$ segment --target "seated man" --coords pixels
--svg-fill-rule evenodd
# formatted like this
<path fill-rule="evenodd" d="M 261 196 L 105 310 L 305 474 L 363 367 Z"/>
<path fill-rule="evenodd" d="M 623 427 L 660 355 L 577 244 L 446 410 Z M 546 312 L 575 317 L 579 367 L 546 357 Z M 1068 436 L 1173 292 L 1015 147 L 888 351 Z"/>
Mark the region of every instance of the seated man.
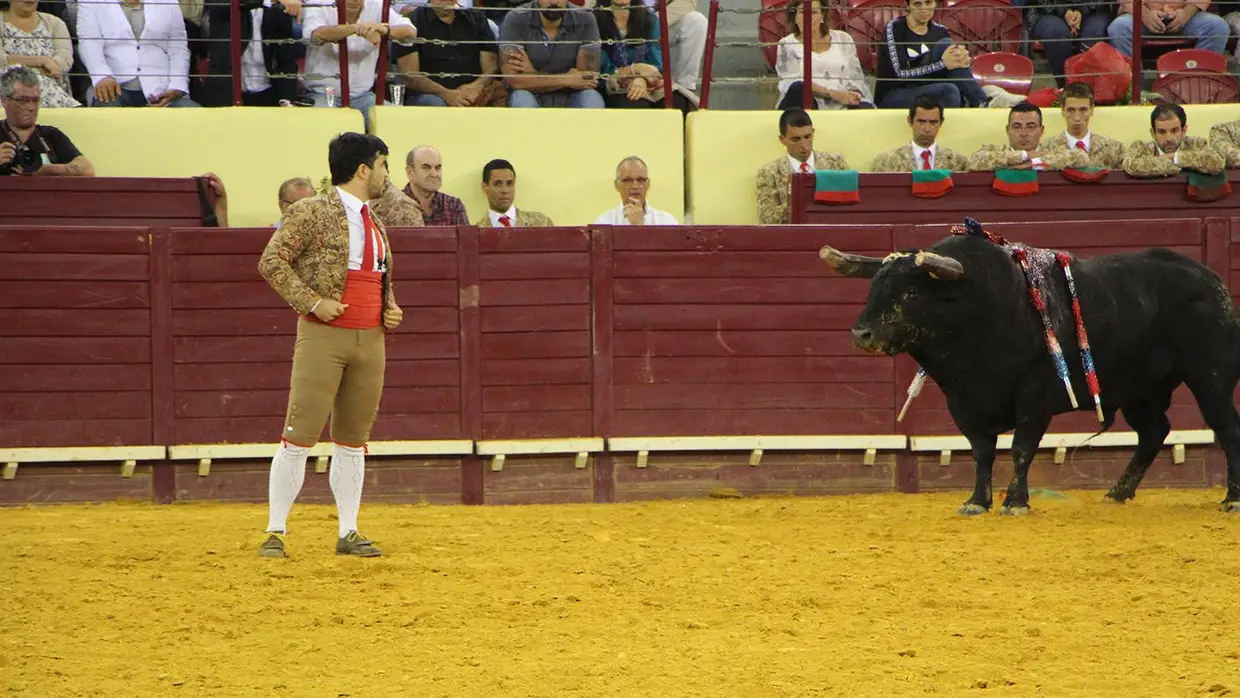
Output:
<path fill-rule="evenodd" d="M 1094 110 L 1094 97 L 1091 85 L 1082 82 L 1072 82 L 1066 86 L 1061 94 L 1061 112 L 1066 124 L 1065 132 L 1044 141 L 1038 146 L 1038 150 L 1050 153 L 1075 149 L 1088 153 L 1088 165 L 1113 170 L 1121 168 L 1124 155 L 1124 148 L 1121 142 L 1101 134 L 1092 134 L 1089 124 Z"/>
<path fill-rule="evenodd" d="M 650 183 L 648 168 L 644 160 L 637 156 L 628 156 L 621 161 L 617 167 L 615 179 L 615 189 L 620 195 L 621 205 L 603 213 L 594 221 L 594 225 L 678 225 L 676 218 L 669 213 L 658 210 L 648 204 L 647 199 Z"/>
<path fill-rule="evenodd" d="M 1231 31 L 1227 22 L 1219 16 L 1206 11 L 1211 0 L 1144 0 L 1142 12 L 1143 37 L 1189 37 L 1195 39 L 1195 48 L 1223 54 Z M 1132 0 L 1120 0 L 1118 17 L 1109 24 L 1107 31 L 1110 44 L 1126 56 L 1132 55 Z"/>
<path fill-rule="evenodd" d="M 78 150 L 66 135 L 55 127 L 37 124 L 41 95 L 41 85 L 38 73 L 26 66 L 13 66 L 0 76 L 0 99 L 3 103 L 5 118 L 0 124 L 0 175 L 63 176 L 94 176 L 93 166 Z"/>
<path fill-rule="evenodd" d="M 374 88 L 380 43 L 389 39 L 408 46 L 417 35 L 411 21 L 390 9 L 387 18 L 382 17 L 382 0 L 345 0 L 347 24 L 338 24 L 337 8 L 331 4 L 304 8 L 303 36 L 310 40 L 305 62 L 304 79 L 308 94 L 317 106 L 343 106 L 340 81 L 339 42 L 345 39 L 348 51 L 350 107 L 363 112 L 366 129 L 369 130 L 369 111 L 375 102 Z M 328 88 L 335 90 L 335 104 L 329 105 Z"/>
<path fill-rule="evenodd" d="M 1210 147 L 1206 139 L 1187 135 L 1187 121 L 1184 109 L 1177 104 L 1160 104 L 1153 109 L 1150 119 L 1152 140 L 1133 141 L 1129 146 L 1123 161 L 1123 170 L 1132 177 L 1154 177 L 1176 175 L 1184 169 L 1210 174 L 1217 174 L 1225 168 L 1225 158 Z"/>
<path fill-rule="evenodd" d="M 965 171 L 967 167 L 967 158 L 937 144 L 937 135 L 945 119 L 944 108 L 931 97 L 923 95 L 917 98 L 910 107 L 907 120 L 912 132 L 912 142 L 877 155 L 870 170 L 876 172 L 910 172 L 914 170 L 944 169 L 954 171 Z"/>
<path fill-rule="evenodd" d="M 502 83 L 491 76 L 497 72 L 497 51 L 494 35 L 488 22 L 480 10 L 458 9 L 454 0 L 431 0 L 430 5 L 414 8 L 409 16 L 422 40 L 407 48 L 394 46 L 393 53 L 408 88 L 403 104 L 415 106 L 503 106 L 507 97 Z M 449 77 L 413 74 L 418 72 L 455 74 Z"/>
<path fill-rule="evenodd" d="M 1051 72 L 1060 88 L 1065 86 L 1066 61 L 1073 56 L 1087 50 L 1097 42 L 1106 40 L 1108 26 L 1114 18 L 1115 3 L 1105 0 L 1072 0 L 1065 2 L 1058 0 L 1026 0 L 1023 5 L 1027 32 L 1030 40 L 1041 43 Z"/>
<path fill-rule="evenodd" d="M 506 14 L 500 36 L 501 70 L 511 91 L 508 101 L 510 107 L 546 107 L 605 108 L 604 98 L 597 88 L 601 61 L 599 30 L 592 11 L 576 8 L 567 10 L 567 0 L 535 0 L 533 6 L 516 9 Z"/>
<path fill-rule="evenodd" d="M 242 76 L 241 100 L 244 106 L 267 106 L 290 105 L 296 100 L 298 61 L 301 45 L 290 43 L 266 43 L 270 40 L 301 39 L 300 28 L 295 25 L 302 10 L 299 0 L 289 0 L 288 4 L 275 0 L 241 0 L 240 42 L 242 47 L 240 70 L 233 68 L 231 57 L 231 3 L 210 3 L 206 9 L 209 43 L 207 48 L 209 77 L 204 78 L 200 99 L 205 106 L 232 106 L 233 75 L 239 71 Z M 285 75 L 290 77 L 271 78 L 269 74 Z"/>
<path fill-rule="evenodd" d="M 482 190 L 488 201 L 488 213 L 486 218 L 481 219 L 475 223 L 475 227 L 550 227 L 555 224 L 543 213 L 515 208 L 515 169 L 508 160 L 496 159 L 485 164 L 482 174 Z"/>
<path fill-rule="evenodd" d="M 1039 151 L 1039 143 L 1044 131 L 1040 107 L 1028 102 L 1023 102 L 1012 107 L 1009 111 L 1007 129 L 1008 145 L 986 145 L 969 157 L 967 166 L 970 171 L 989 171 L 999 169 L 1061 170 L 1067 168 L 1088 167 L 1088 155 L 1082 150 Z"/>
<path fill-rule="evenodd" d="M 782 111 L 779 121 L 779 140 L 786 150 L 785 155 L 761 167 L 757 172 L 756 193 L 759 220 L 763 224 L 779 224 L 788 222 L 788 205 L 790 197 L 790 173 L 812 174 L 818 170 L 845 170 L 852 169 L 842 157 L 834 154 L 816 151 L 813 147 L 814 127 L 809 114 L 799 107 Z"/>
<path fill-rule="evenodd" d="M 1225 159 L 1226 168 L 1235 168 L 1240 167 L 1240 119 L 1213 125 L 1210 130 L 1208 139 L 1209 145 Z"/>
<path fill-rule="evenodd" d="M 408 151 L 406 159 L 406 173 L 409 182 L 402 192 L 419 205 L 426 226 L 464 226 L 469 224 L 465 206 L 459 198 L 448 195 L 439 190 L 442 184 L 442 161 L 440 153 L 433 146 L 419 145 Z"/>
<path fill-rule="evenodd" d="M 886 25 L 884 45 L 878 46 L 875 95 L 875 102 L 879 108 L 906 108 L 919 96 L 928 95 L 947 108 L 986 106 L 990 99 L 971 73 L 971 56 L 963 45 L 955 43 L 946 27 L 931 20 L 937 6 L 936 0 L 907 0 L 908 14 L 892 20 Z"/>
<path fill-rule="evenodd" d="M 195 107 L 200 106 L 188 97 L 190 53 L 184 17 L 178 4 L 123 0 L 119 2 L 80 3 L 77 15 L 78 51 L 93 86 L 88 92 L 88 102 L 93 106 L 148 106 Z"/>
<path fill-rule="evenodd" d="M 296 177 L 287 180 L 280 185 L 278 192 L 278 205 L 281 217 L 273 227 L 278 228 L 287 209 L 294 203 L 304 198 L 308 198 L 316 195 L 313 183 L 309 178 L 301 177 Z"/>

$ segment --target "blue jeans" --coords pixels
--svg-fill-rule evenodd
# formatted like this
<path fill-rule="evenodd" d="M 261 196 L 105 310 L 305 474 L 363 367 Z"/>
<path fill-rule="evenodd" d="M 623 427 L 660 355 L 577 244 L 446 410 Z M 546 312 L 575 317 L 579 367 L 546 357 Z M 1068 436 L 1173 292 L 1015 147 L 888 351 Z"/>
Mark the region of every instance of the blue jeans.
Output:
<path fill-rule="evenodd" d="M 90 87 L 87 92 L 87 104 L 93 107 L 140 107 L 149 105 L 147 97 L 141 90 L 134 90 L 122 89 L 119 96 L 110 102 L 104 103 L 97 100 L 94 95 L 94 88 Z M 182 96 L 171 102 L 166 106 L 173 108 L 200 107 L 201 106 L 187 96 Z"/>
<path fill-rule="evenodd" d="M 404 100 L 404 104 L 408 106 L 417 106 L 446 107 L 448 103 L 439 96 L 427 93 L 409 93 Z"/>
<path fill-rule="evenodd" d="M 350 108 L 357 109 L 362 113 L 364 120 L 364 127 L 368 133 L 370 128 L 369 112 L 371 108 L 375 106 L 375 93 L 368 91 L 358 95 L 352 95 L 350 99 Z M 306 95 L 312 99 L 316 107 L 327 107 L 326 95 L 322 86 L 317 86 L 308 89 Z M 343 106 L 342 98 L 337 89 L 336 101 L 337 107 Z"/>
<path fill-rule="evenodd" d="M 1227 22 L 1217 15 L 1199 11 L 1191 17 L 1178 34 L 1165 33 L 1161 34 L 1154 34 L 1143 28 L 1143 37 L 1180 36 L 1196 39 L 1195 48 L 1201 49 L 1223 54 L 1230 35 L 1230 28 Z M 1111 45 L 1126 56 L 1132 56 L 1132 14 L 1125 14 L 1112 21 L 1106 30 Z"/>
<path fill-rule="evenodd" d="M 930 76 L 939 80 L 932 83 L 893 89 L 886 93 L 878 106 L 882 108 L 906 108 L 921 95 L 931 96 L 946 108 L 956 108 L 967 104 L 978 107 L 989 99 L 974 77 L 969 67 L 947 70 Z M 931 50 L 929 62 L 933 63 L 941 60 L 946 49 L 955 42 L 952 38 L 944 38 L 934 44 Z"/>
<path fill-rule="evenodd" d="M 605 108 L 605 101 L 601 94 L 594 89 L 572 91 L 568 96 L 567 108 L 595 108 L 600 109 Z M 537 108 L 541 106 L 537 96 L 532 92 L 524 90 L 514 90 L 509 94 L 508 106 L 518 108 Z"/>

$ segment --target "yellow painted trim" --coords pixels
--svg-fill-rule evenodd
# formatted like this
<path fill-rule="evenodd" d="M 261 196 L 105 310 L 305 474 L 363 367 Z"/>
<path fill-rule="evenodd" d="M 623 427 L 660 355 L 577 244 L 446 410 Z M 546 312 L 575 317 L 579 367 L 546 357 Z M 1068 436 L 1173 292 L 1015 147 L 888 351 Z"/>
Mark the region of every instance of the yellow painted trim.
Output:
<path fill-rule="evenodd" d="M 1092 433 L 1049 433 L 1044 435 L 1039 445 L 1040 449 L 1057 448 L 1073 448 L 1083 445 L 1094 447 L 1136 447 L 1138 440 L 1137 433 L 1130 431 L 1102 433 L 1087 442 Z M 955 435 L 951 436 L 910 436 L 910 450 L 919 452 L 968 451 L 972 448 L 964 436 Z M 1164 446 L 1173 446 L 1177 444 L 1209 444 L 1214 442 L 1214 433 L 1210 430 L 1172 430 L 1164 442 Z M 997 450 L 1011 450 L 1012 434 L 1003 434 L 998 437 Z"/>
<path fill-rule="evenodd" d="M 758 451 L 781 450 L 805 451 L 862 450 L 899 450 L 907 448 L 907 437 L 903 435 L 814 435 L 794 436 L 683 436 L 661 437 L 616 437 L 608 440 L 608 450 L 615 452 L 668 451 Z"/>
<path fill-rule="evenodd" d="M 166 458 L 166 448 L 162 446 L 89 446 L 83 447 L 13 448 L 0 448 L 0 462 L 9 463 L 17 463 L 103 461 L 139 461 L 162 460 Z"/>
<path fill-rule="evenodd" d="M 249 443 L 245 444 L 214 444 L 180 445 L 168 447 L 168 460 L 190 460 L 213 459 L 226 460 L 271 458 L 279 447 L 279 443 Z M 423 441 L 376 441 L 368 444 L 368 456 L 437 455 L 467 455 L 472 453 L 473 442 L 469 440 L 427 440 Z M 310 457 L 331 456 L 334 446 L 331 442 L 320 442 L 311 449 Z"/>
<path fill-rule="evenodd" d="M 476 442 L 475 449 L 476 454 L 485 456 L 506 455 L 554 454 L 600 452 L 604 450 L 604 439 L 597 437 L 585 437 L 581 438 L 492 440 Z"/>

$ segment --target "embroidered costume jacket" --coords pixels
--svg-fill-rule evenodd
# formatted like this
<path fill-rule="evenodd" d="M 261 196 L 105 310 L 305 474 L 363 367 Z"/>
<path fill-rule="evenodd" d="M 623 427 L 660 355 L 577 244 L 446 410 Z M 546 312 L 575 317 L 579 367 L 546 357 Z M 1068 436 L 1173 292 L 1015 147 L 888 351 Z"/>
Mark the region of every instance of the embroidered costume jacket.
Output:
<path fill-rule="evenodd" d="M 1136 177 L 1153 177 L 1174 175 L 1180 173 L 1183 168 L 1210 174 L 1216 174 L 1224 170 L 1225 160 L 1203 137 L 1185 136 L 1177 152 L 1178 164 L 1171 159 L 1160 156 L 1157 144 L 1153 140 L 1134 141 L 1128 147 L 1123 163 L 1123 168 L 1128 175 Z"/>
<path fill-rule="evenodd" d="M 380 197 L 369 202 L 371 209 L 375 216 L 383 222 L 385 226 L 398 228 L 415 227 L 424 227 L 424 218 L 422 212 L 417 202 L 407 196 L 389 181 Z"/>
<path fill-rule="evenodd" d="M 278 229 L 274 232 L 260 258 L 258 269 L 264 279 L 299 314 L 309 314 L 316 303 L 323 297 L 338 301 L 342 298 L 348 273 L 349 247 L 349 224 L 339 195 L 333 188 L 330 192 L 303 199 L 289 206 Z M 384 242 L 386 268 L 383 279 L 385 307 L 392 308 L 396 306 L 391 280 L 392 256 L 384 223 L 375 215 L 374 221 Z"/>
<path fill-rule="evenodd" d="M 1013 167 L 1024 162 L 1020 151 L 1015 149 L 1009 144 L 999 145 L 987 144 L 968 158 L 968 167 L 969 171 L 989 171 Z M 1067 168 L 1076 168 L 1089 166 L 1089 157 L 1084 151 L 1064 149 L 1057 151 L 1050 150 L 1042 152 L 1041 157 L 1044 170 L 1061 170 Z"/>
<path fill-rule="evenodd" d="M 534 211 L 529 211 L 518 208 L 514 227 L 555 227 L 550 218 L 544 214 Z M 479 219 L 474 225 L 479 228 L 492 227 L 489 214 Z"/>
<path fill-rule="evenodd" d="M 1089 135 L 1088 166 L 1117 170 L 1122 169 L 1124 156 L 1124 146 L 1120 141 L 1101 134 L 1091 132 Z M 1055 153 L 1066 152 L 1070 151 L 1065 135 L 1061 132 L 1053 137 L 1043 140 L 1038 147 L 1044 153 Z"/>
<path fill-rule="evenodd" d="M 790 195 L 789 176 L 792 172 L 786 155 L 763 166 L 758 170 L 756 188 L 759 223 L 764 224 L 780 224 L 789 222 L 788 209 Z M 841 156 L 829 153 L 814 151 L 815 170 L 847 170 L 851 169 L 845 159 Z"/>
<path fill-rule="evenodd" d="M 914 156 L 911 144 L 907 143 L 897 148 L 883 152 L 876 156 L 870 169 L 873 172 L 908 172 L 921 169 L 921 162 L 914 162 Z M 967 170 L 967 161 L 966 157 L 940 145 L 936 145 L 934 156 L 934 168 L 939 169 L 946 169 L 955 172 L 962 172 Z"/>
<path fill-rule="evenodd" d="M 1233 168 L 1240 167 L 1240 120 L 1216 124 L 1211 127 L 1208 140 L 1212 148 L 1225 158 L 1225 164 L 1227 168 Z"/>

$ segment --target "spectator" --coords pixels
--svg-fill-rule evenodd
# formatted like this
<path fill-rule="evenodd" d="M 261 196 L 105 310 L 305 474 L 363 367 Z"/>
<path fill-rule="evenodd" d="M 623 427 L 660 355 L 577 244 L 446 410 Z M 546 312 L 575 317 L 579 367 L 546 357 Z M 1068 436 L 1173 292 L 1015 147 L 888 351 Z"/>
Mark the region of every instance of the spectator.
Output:
<path fill-rule="evenodd" d="M 1002 146 L 986 144 L 968 159 L 969 171 L 990 171 L 1001 169 L 1061 170 L 1067 168 L 1079 168 L 1088 166 L 1088 155 L 1080 149 L 1049 151 L 1038 150 L 1044 127 L 1040 108 L 1027 101 L 1012 107 L 1009 111 L 1007 128 L 1008 144 Z"/>
<path fill-rule="evenodd" d="M 671 57 L 661 57 L 670 61 L 673 89 L 683 100 L 673 98 L 675 103 L 683 112 L 697 108 L 699 99 L 696 93 L 705 49 L 708 25 L 706 17 L 696 10 L 696 0 L 670 0 L 667 7 L 669 36 L 668 41 Z M 639 4 L 646 8 L 653 24 L 656 38 L 660 37 L 658 13 L 654 0 L 645 0 Z M 582 0 L 585 7 L 603 6 L 603 0 Z"/>
<path fill-rule="evenodd" d="M 1175 175 L 1186 169 L 1209 174 L 1216 174 L 1222 171 L 1226 164 L 1224 157 L 1210 147 L 1206 139 L 1187 135 L 1187 118 L 1183 108 L 1176 104 L 1160 104 L 1153 109 L 1150 116 L 1152 140 L 1133 141 L 1128 147 L 1122 165 L 1125 172 L 1134 177 L 1155 177 Z"/>
<path fill-rule="evenodd" d="M 576 8 L 566 9 L 567 0 L 535 0 L 531 7 L 513 10 L 505 17 L 500 39 L 501 70 L 511 91 L 508 102 L 509 107 L 546 107 L 605 108 L 604 98 L 596 89 L 600 67 L 599 30 L 592 11 Z"/>
<path fill-rule="evenodd" d="M 313 183 L 309 178 L 301 177 L 296 177 L 287 180 L 280 185 L 278 192 L 278 206 L 280 213 L 280 219 L 273 227 L 278 229 L 285 213 L 289 206 L 302 199 L 311 197 L 316 194 Z"/>
<path fill-rule="evenodd" d="M 488 201 L 487 217 L 476 222 L 475 227 L 550 227 L 555 224 L 544 214 L 515 208 L 515 196 L 516 180 L 515 169 L 511 163 L 502 159 L 495 159 L 485 164 L 482 174 L 482 190 Z"/>
<path fill-rule="evenodd" d="M 886 26 L 884 44 L 877 53 L 878 62 L 875 101 L 882 108 L 907 108 L 918 96 L 925 95 L 932 97 L 946 108 L 987 106 L 989 99 L 970 71 L 971 59 L 965 46 L 955 43 L 946 27 L 931 20 L 936 8 L 936 0 L 906 0 L 908 11 L 907 15 L 891 20 Z"/>
<path fill-rule="evenodd" d="M 1143 5 L 1143 36 L 1183 36 L 1195 39 L 1195 48 L 1223 54 L 1230 35 L 1230 25 L 1220 17 L 1206 11 L 1210 4 L 1209 0 L 1144 0 Z M 1111 45 L 1126 56 L 1132 56 L 1132 0 L 1119 0 L 1119 15 L 1108 25 L 1107 34 Z"/>
<path fill-rule="evenodd" d="M 1061 89 L 1066 84 L 1065 69 L 1066 61 L 1073 55 L 1088 50 L 1093 44 L 1106 39 L 1108 26 L 1114 17 L 1113 4 L 1105 0 L 1076 0 L 1076 4 L 1062 2 L 1058 0 L 1029 0 L 1025 5 L 1025 22 L 1031 41 L 1041 42 L 1052 74 Z"/>
<path fill-rule="evenodd" d="M 200 106 L 188 97 L 190 55 L 183 13 L 176 3 L 135 0 L 120 0 L 120 2 L 81 2 L 77 19 L 80 56 L 91 77 L 92 87 L 88 92 L 88 102 L 93 106 L 148 106 L 195 107 Z"/>
<path fill-rule="evenodd" d="M 15 66 L 0 75 L 0 99 L 3 103 L 5 119 L 0 125 L 0 175 L 71 176 L 94 176 L 93 166 L 80 152 L 65 134 L 55 127 L 36 124 L 41 100 L 41 81 L 37 72 L 26 66 Z"/>
<path fill-rule="evenodd" d="M 647 164 L 639 156 L 628 156 L 621 161 L 617 167 L 615 179 L 615 188 L 620 195 L 621 205 L 602 214 L 594 221 L 594 225 L 678 225 L 676 218 L 669 213 L 658 210 L 648 204 L 647 197 L 650 185 L 650 179 Z"/>
<path fill-rule="evenodd" d="M 419 8 L 434 4 L 433 0 L 429 3 L 425 0 L 393 0 L 390 7 L 408 18 Z M 491 9 L 492 4 L 490 0 L 484 4 L 488 7 L 485 12 L 479 8 L 479 12 L 483 14 L 492 33 L 492 39 L 498 40 L 500 31 L 499 27 L 493 19 L 494 15 Z M 462 9 L 473 9 L 473 0 L 455 0 L 447 6 Z M 526 2 L 528 0 L 520 0 L 519 4 Z"/>
<path fill-rule="evenodd" d="M 945 120 L 945 114 L 942 106 L 929 97 L 923 96 L 916 99 L 910 107 L 907 120 L 912 132 L 912 142 L 877 155 L 870 169 L 875 172 L 910 172 L 914 170 L 944 169 L 954 171 L 967 171 L 967 158 L 949 149 L 937 145 L 937 135 Z"/>
<path fill-rule="evenodd" d="M 350 106 L 362 112 L 366 130 L 370 128 L 369 110 L 375 103 L 374 88 L 380 43 L 388 38 L 405 46 L 411 45 L 417 34 L 412 23 L 394 10 L 389 10 L 385 23 L 382 14 L 382 0 L 343 0 L 346 4 L 346 24 L 338 24 L 337 8 L 329 4 L 305 8 L 302 34 L 311 40 L 307 52 L 303 82 L 316 107 L 328 106 L 327 89 L 335 90 L 336 106 L 343 106 L 339 73 L 339 42 L 345 41 L 348 51 Z"/>
<path fill-rule="evenodd" d="M 495 75 L 498 67 L 496 39 L 488 22 L 479 10 L 455 9 L 455 0 L 431 0 L 430 5 L 414 8 L 409 16 L 422 40 L 408 48 L 398 47 L 393 50 L 400 72 L 404 73 L 408 91 L 403 104 L 418 106 L 504 106 L 507 95 L 502 83 L 489 75 Z M 430 73 L 456 73 L 452 76 L 412 75 L 419 72 Z"/>
<path fill-rule="evenodd" d="M 820 0 L 812 0 L 812 90 L 814 98 L 810 103 L 812 109 L 876 108 L 860 63 L 854 39 L 846 31 L 832 30 L 823 21 Z M 804 45 L 802 40 L 803 0 L 794 0 L 787 5 L 786 14 L 790 33 L 779 40 L 775 70 L 780 78 L 778 108 L 782 110 L 803 105 Z"/>
<path fill-rule="evenodd" d="M 24 65 L 34 69 L 40 80 L 42 107 L 57 108 L 82 106 L 74 97 L 67 76 L 74 61 L 73 45 L 66 22 L 53 15 L 37 11 L 39 0 L 11 0 L 9 10 L 0 12 L 0 71 L 9 65 Z"/>
<path fill-rule="evenodd" d="M 242 17 L 240 37 L 243 48 L 240 68 L 236 70 L 231 61 L 231 4 L 226 2 L 210 4 L 207 9 L 209 42 L 207 51 L 209 76 L 205 80 L 203 99 L 206 106 L 226 106 L 232 104 L 233 74 L 241 73 L 242 104 L 246 106 L 266 106 L 291 105 L 296 100 L 298 64 L 298 46 L 291 44 L 264 43 L 264 39 L 273 40 L 301 39 L 301 32 L 295 25 L 302 8 L 299 0 L 292 0 L 287 4 L 271 0 L 241 0 Z M 269 74 L 287 75 L 291 77 L 272 78 Z"/>
<path fill-rule="evenodd" d="M 1094 102 L 1093 91 L 1089 83 L 1079 82 L 1068 83 L 1061 94 L 1062 103 L 1061 112 L 1066 124 L 1066 130 L 1058 137 L 1053 137 L 1039 145 L 1039 150 L 1050 152 L 1074 149 L 1084 150 L 1088 155 L 1089 165 L 1109 169 L 1121 169 L 1124 155 L 1124 147 L 1121 142 L 1101 134 L 1093 134 L 1090 129 L 1090 121 L 1093 114 Z"/>
<path fill-rule="evenodd" d="M 659 26 L 644 4 L 633 7 L 630 0 L 600 0 L 595 16 L 599 29 L 600 40 L 617 42 L 603 45 L 601 52 L 601 71 L 604 77 L 599 84 L 609 108 L 624 108 L 663 106 L 664 87 L 662 78 L 663 59 L 659 42 Z"/>
<path fill-rule="evenodd" d="M 426 226 L 446 226 L 469 225 L 465 206 L 460 199 L 443 193 L 440 189 L 442 182 L 442 162 L 440 153 L 432 146 L 422 145 L 409 150 L 406 159 L 406 172 L 409 183 L 403 190 L 404 194 L 415 201 L 419 206 Z"/>
<path fill-rule="evenodd" d="M 757 174 L 756 193 L 759 221 L 763 224 L 779 224 L 788 222 L 788 205 L 790 197 L 790 173 L 812 174 L 818 170 L 846 170 L 850 168 L 844 158 L 834 154 L 816 151 L 813 147 L 814 127 L 809 114 L 801 108 L 791 108 L 781 112 L 779 120 L 779 140 L 786 150 L 786 155 L 760 168 Z"/>

